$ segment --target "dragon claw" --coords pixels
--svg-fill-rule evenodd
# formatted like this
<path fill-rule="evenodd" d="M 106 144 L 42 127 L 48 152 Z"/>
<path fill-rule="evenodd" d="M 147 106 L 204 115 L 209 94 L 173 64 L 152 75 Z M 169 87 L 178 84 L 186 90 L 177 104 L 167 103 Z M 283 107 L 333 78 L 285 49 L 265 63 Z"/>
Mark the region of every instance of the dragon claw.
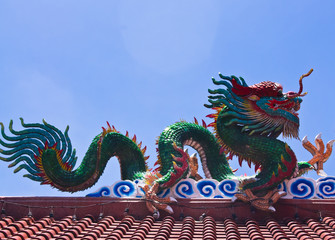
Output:
<path fill-rule="evenodd" d="M 233 202 L 234 202 L 238 200 L 239 199 L 235 196 L 236 194 L 231 198 L 232 203 Z"/>
<path fill-rule="evenodd" d="M 272 206 L 271 205 L 268 209 L 269 211 L 274 212 L 277 210 Z"/>
<path fill-rule="evenodd" d="M 315 146 L 310 142 L 309 142 L 305 136 L 302 142 L 303 147 L 311 153 L 313 157 L 312 158 L 308 163 L 312 165 L 317 172 L 318 175 L 323 176 L 327 176 L 327 175 L 323 169 L 323 165 L 329 158 L 332 152 L 332 148 L 335 141 L 335 140 L 332 140 L 327 143 L 325 147 L 325 145 L 321 137 L 321 133 L 315 137 Z"/>
<path fill-rule="evenodd" d="M 335 140 L 331 140 L 326 144 L 329 145 L 331 147 L 332 147 L 335 141 Z"/>
<path fill-rule="evenodd" d="M 173 214 L 174 211 L 173 211 L 172 207 L 167 205 L 165 209 L 164 210 L 170 214 Z"/>
<path fill-rule="evenodd" d="M 168 205 L 170 204 L 178 201 L 173 197 L 159 198 L 156 194 L 158 191 L 159 184 L 158 183 L 154 183 L 152 187 L 149 187 L 149 185 L 146 185 L 142 188 L 145 192 L 145 197 L 147 201 L 146 204 L 148 210 L 155 215 L 156 218 L 159 218 L 160 214 L 159 215 L 159 210 L 161 210 L 165 211 L 170 214 L 173 214 L 174 212 L 172 208 L 172 207 Z"/>
<path fill-rule="evenodd" d="M 276 210 L 272 205 L 276 203 L 281 197 L 286 195 L 286 192 L 280 191 L 276 189 L 271 190 L 268 192 L 263 196 L 259 196 L 254 194 L 250 189 L 246 189 L 243 193 L 239 193 L 235 194 L 231 201 L 235 202 L 236 200 L 240 200 L 244 202 L 248 202 L 254 207 L 259 210 L 266 211 L 275 212 Z"/>
<path fill-rule="evenodd" d="M 189 166 L 190 176 L 194 177 L 194 179 L 198 181 L 199 180 L 203 178 L 199 175 L 198 170 L 198 160 L 196 156 L 196 153 L 192 154 L 189 158 L 189 162 L 188 160 Z"/>
<path fill-rule="evenodd" d="M 327 173 L 323 170 L 321 169 L 317 172 L 318 174 L 318 175 L 323 177 L 327 177 Z"/>
<path fill-rule="evenodd" d="M 317 139 L 321 139 L 321 135 L 323 134 L 320 133 L 316 135 L 315 140 L 316 142 Z"/>
<path fill-rule="evenodd" d="M 233 202 L 237 200 L 237 199 L 242 201 L 244 202 L 248 202 L 255 208 L 260 210 L 273 212 L 276 211 L 274 207 L 272 205 L 276 203 L 281 197 L 286 195 L 286 192 L 280 191 L 278 189 L 274 189 L 270 191 L 264 196 L 258 196 L 252 193 L 253 192 L 249 189 L 245 189 L 244 193 L 236 193 L 232 199 Z"/>

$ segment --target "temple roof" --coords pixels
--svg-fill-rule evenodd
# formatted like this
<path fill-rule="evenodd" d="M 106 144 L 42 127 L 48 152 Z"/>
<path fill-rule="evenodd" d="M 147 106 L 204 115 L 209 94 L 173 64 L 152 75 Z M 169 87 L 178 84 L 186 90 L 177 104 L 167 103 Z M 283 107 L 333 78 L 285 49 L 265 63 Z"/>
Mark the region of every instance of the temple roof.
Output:
<path fill-rule="evenodd" d="M 142 239 L 288 239 L 335 239 L 335 200 L 313 199 L 304 200 L 294 199 L 282 199 L 275 205 L 276 213 L 264 212 L 251 208 L 248 204 L 240 202 L 232 203 L 230 199 L 179 199 L 177 204 L 172 205 L 175 214 L 169 215 L 162 212 L 158 218 L 149 213 L 145 205 L 145 200 L 130 198 L 126 199 L 104 197 L 100 198 L 80 197 L 0 197 L 2 212 L 0 223 L 0 239 L 7 239 Z"/>

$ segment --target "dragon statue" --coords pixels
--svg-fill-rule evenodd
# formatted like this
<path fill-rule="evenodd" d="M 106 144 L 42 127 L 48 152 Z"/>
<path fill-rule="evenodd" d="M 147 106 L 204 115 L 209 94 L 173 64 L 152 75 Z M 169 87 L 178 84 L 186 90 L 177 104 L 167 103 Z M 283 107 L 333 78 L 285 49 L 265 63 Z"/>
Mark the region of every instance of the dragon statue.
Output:
<path fill-rule="evenodd" d="M 221 181 L 225 179 L 240 179 L 240 192 L 235 194 L 235 198 L 248 202 L 257 208 L 264 210 L 273 211 L 273 205 L 284 193 L 277 191 L 277 186 L 286 179 L 297 177 L 313 168 L 323 175 L 323 164 L 331 154 L 333 141 L 328 142 L 326 149 L 320 137 L 316 137 L 316 148 L 304 137 L 303 146 L 314 155 L 310 162 L 298 162 L 294 153 L 288 145 L 277 138 L 281 133 L 284 137 L 298 138 L 299 124 L 298 112 L 304 95 L 303 90 L 302 79 L 311 74 L 312 70 L 302 76 L 299 81 L 300 87 L 299 91 L 283 93 L 283 89 L 280 84 L 268 81 L 249 86 L 242 77 L 218 75 L 222 78 L 218 81 L 212 78 L 213 83 L 220 87 L 215 90 L 209 90 L 209 103 L 204 106 L 213 109 L 214 113 L 207 116 L 215 121 L 208 125 L 203 120 L 201 126 L 195 119 L 195 123 L 181 122 L 174 123 L 163 131 L 157 141 L 158 167 L 153 171 L 148 170 L 145 153 L 146 147 L 142 148 L 142 143 L 137 143 L 136 136 L 130 138 L 128 132 L 124 135 L 118 132 L 115 127 L 110 125 L 94 138 L 79 167 L 74 169 L 77 158 L 76 153 L 71 144 L 68 134 L 69 126 L 64 133 L 43 120 L 43 124 L 27 124 L 21 119 L 24 130 L 18 131 L 14 130 L 12 120 L 8 126 L 12 136 L 6 134 L 2 122 L 0 143 L 3 147 L 0 151 L 0 160 L 10 162 L 9 168 L 19 165 L 14 172 L 24 169 L 29 173 L 23 176 L 44 184 L 48 184 L 62 191 L 73 192 L 84 190 L 94 185 L 102 174 L 109 159 L 115 155 L 119 160 L 121 172 L 121 178 L 130 180 L 143 179 L 146 184 L 143 188 L 145 195 L 148 209 L 152 212 L 158 212 L 159 208 L 172 214 L 173 211 L 169 204 L 176 200 L 172 198 L 159 198 L 156 194 L 161 190 L 173 187 L 181 179 L 189 177 L 199 180 L 197 156 L 189 154 L 183 150 L 186 145 L 195 149 L 199 155 L 206 178 L 211 178 Z M 236 177 L 228 162 L 233 156 L 237 157 L 240 164 L 245 160 L 250 167 L 252 162 L 255 166 L 256 175 L 252 177 Z M 208 126 L 214 128 L 214 133 L 208 130 Z"/>

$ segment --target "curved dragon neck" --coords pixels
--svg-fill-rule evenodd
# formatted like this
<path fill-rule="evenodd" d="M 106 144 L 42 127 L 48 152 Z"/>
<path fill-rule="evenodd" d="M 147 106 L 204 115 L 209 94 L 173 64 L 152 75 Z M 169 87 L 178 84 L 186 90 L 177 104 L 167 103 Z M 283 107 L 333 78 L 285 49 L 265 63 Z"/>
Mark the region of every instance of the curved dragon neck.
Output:
<path fill-rule="evenodd" d="M 224 154 L 219 143 L 210 131 L 205 128 L 194 123 L 178 122 L 165 129 L 161 135 L 158 142 L 159 156 L 161 163 L 161 169 L 160 173 L 163 175 L 167 174 L 173 166 L 173 160 L 171 153 L 177 156 L 181 155 L 172 147 L 174 142 L 179 148 L 183 148 L 184 145 L 189 145 L 198 151 L 200 157 L 204 167 L 204 173 L 209 172 L 211 177 L 219 181 L 233 177 L 233 173 L 229 166 Z"/>
<path fill-rule="evenodd" d="M 222 144 L 234 155 L 238 156 L 240 162 L 244 160 L 248 161 L 249 166 L 251 162 L 255 164 L 257 170 L 260 166 L 261 172 L 255 177 L 261 179 L 253 183 L 246 184 L 243 189 L 252 188 L 254 190 L 258 190 L 266 188 L 270 188 L 278 184 L 286 178 L 289 178 L 293 175 L 297 165 L 297 160 L 293 152 L 286 143 L 272 137 L 268 137 L 258 134 L 250 135 L 250 132 L 242 132 L 243 127 L 236 124 L 227 126 L 226 124 L 232 120 L 232 117 L 226 114 L 229 109 L 225 107 L 219 114 L 217 118 L 215 127 L 217 136 Z"/>

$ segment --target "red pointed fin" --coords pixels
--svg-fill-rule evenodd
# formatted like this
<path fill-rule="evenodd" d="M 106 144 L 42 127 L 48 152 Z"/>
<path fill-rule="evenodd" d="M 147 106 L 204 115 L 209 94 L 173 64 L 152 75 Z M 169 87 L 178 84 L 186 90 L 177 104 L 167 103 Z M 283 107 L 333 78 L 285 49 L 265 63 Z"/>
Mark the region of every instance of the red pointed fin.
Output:
<path fill-rule="evenodd" d="M 198 125 L 199 125 L 198 121 L 194 116 L 194 123 Z"/>
<path fill-rule="evenodd" d="M 146 145 L 142 150 L 141 150 L 143 155 L 144 155 L 147 149 Z"/>
<path fill-rule="evenodd" d="M 216 114 L 209 114 L 205 117 L 213 118 L 217 118 L 218 114 L 214 113 Z"/>
<path fill-rule="evenodd" d="M 111 131 L 112 129 L 108 121 L 107 120 L 108 130 Z"/>
<path fill-rule="evenodd" d="M 202 126 L 205 128 L 207 128 L 207 125 L 203 119 L 202 121 Z"/>
<path fill-rule="evenodd" d="M 209 124 L 208 127 L 215 127 L 216 122 L 213 122 Z"/>

